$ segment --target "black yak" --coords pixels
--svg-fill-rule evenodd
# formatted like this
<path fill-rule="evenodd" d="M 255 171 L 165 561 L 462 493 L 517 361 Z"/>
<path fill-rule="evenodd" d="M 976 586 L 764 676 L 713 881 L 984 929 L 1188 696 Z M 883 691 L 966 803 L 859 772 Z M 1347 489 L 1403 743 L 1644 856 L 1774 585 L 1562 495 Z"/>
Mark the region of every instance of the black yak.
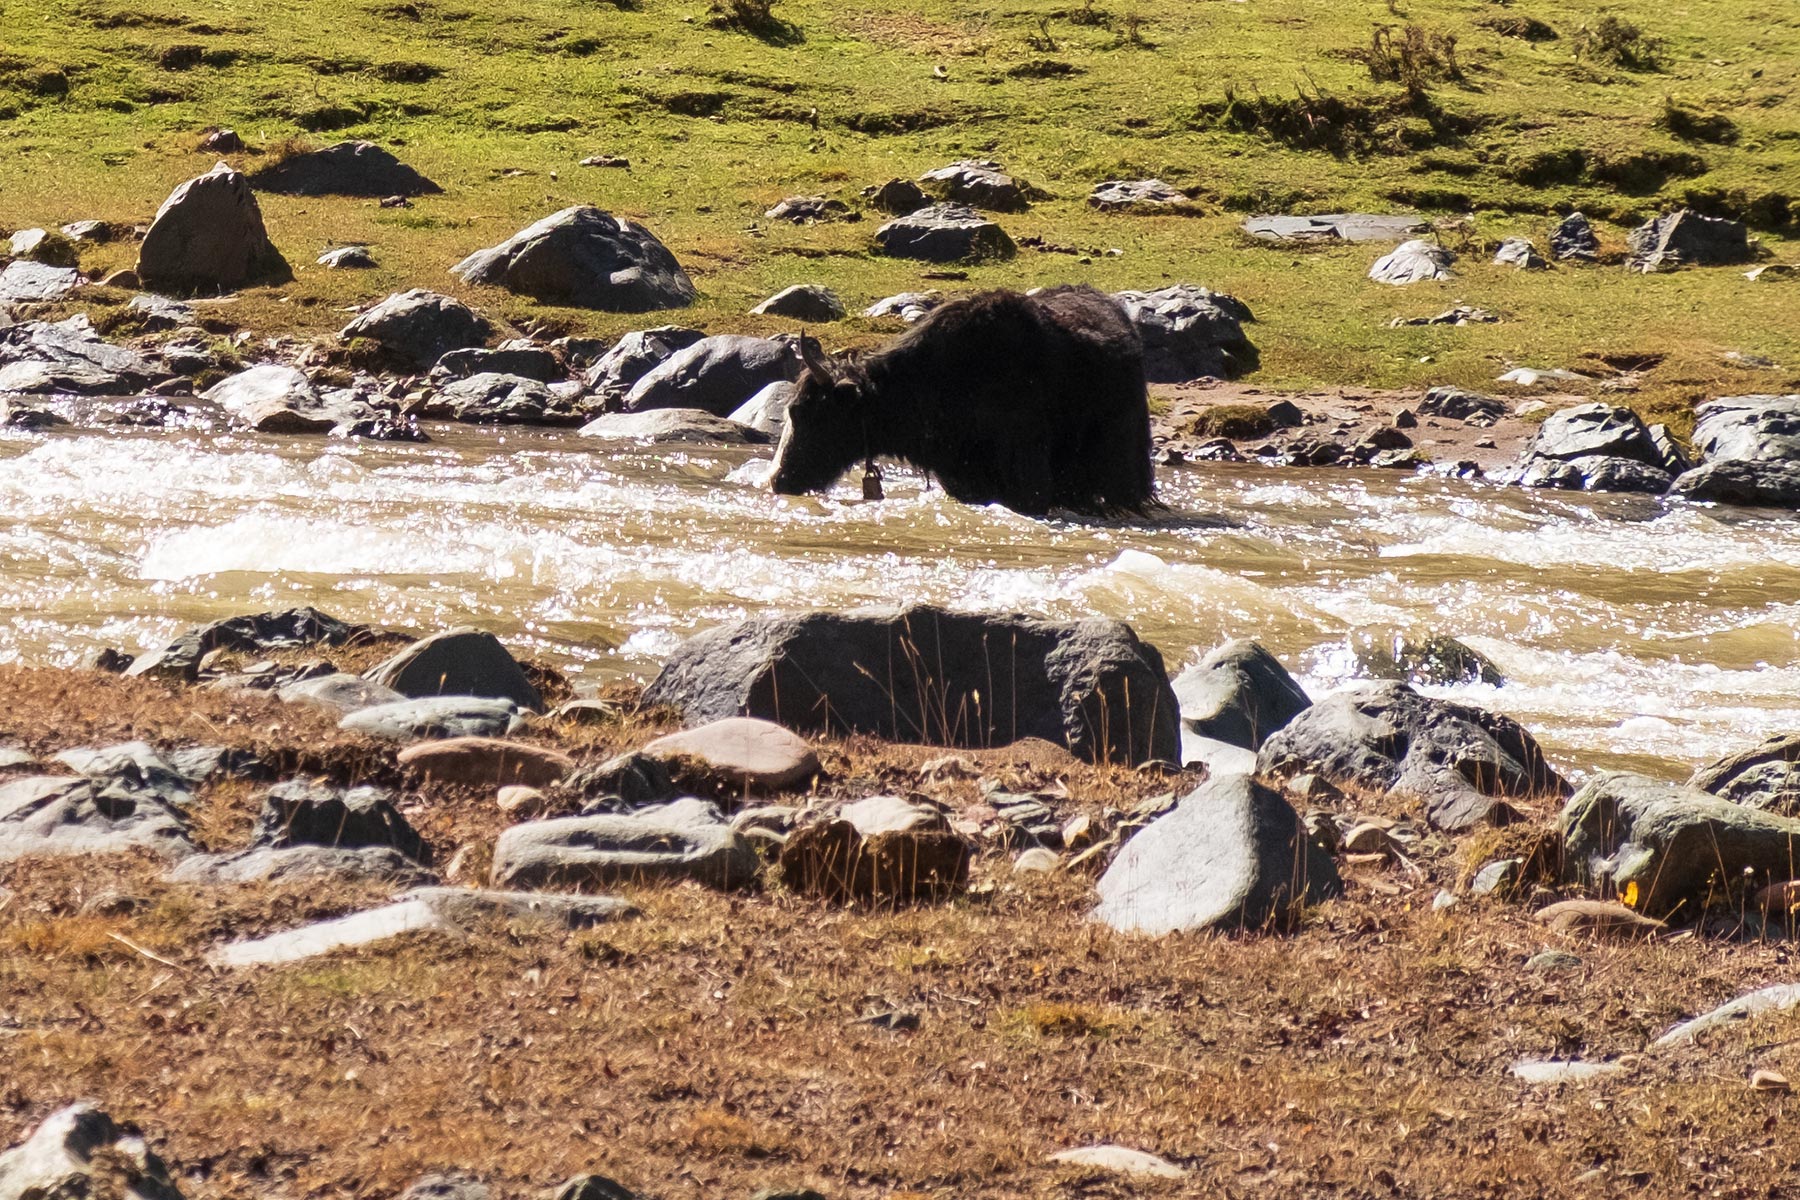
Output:
<path fill-rule="evenodd" d="M 796 383 L 770 484 L 776 493 L 800 494 L 829 488 L 851 465 L 883 456 L 902 460 L 934 475 L 951 497 L 970 504 L 998 503 L 1026 515 L 1043 515 L 1056 508 L 1091 514 L 1140 514 L 1155 506 L 1148 405 L 1139 336 L 1121 309 L 1105 295 L 1087 287 L 1060 287 L 1029 296 L 1003 290 L 983 293 L 940 307 L 887 347 L 863 359 L 829 360 L 810 338 L 800 343 L 807 368 Z"/>

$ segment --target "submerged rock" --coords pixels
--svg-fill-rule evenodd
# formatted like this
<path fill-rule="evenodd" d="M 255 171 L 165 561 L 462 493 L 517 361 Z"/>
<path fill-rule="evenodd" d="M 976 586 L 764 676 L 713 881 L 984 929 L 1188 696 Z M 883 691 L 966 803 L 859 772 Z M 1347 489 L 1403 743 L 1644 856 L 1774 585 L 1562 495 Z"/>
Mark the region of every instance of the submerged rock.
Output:
<path fill-rule="evenodd" d="M 1532 735 L 1512 719 L 1471 706 L 1425 697 L 1404 683 L 1386 682 L 1340 692 L 1316 703 L 1265 742 L 1258 757 L 1259 773 L 1280 779 L 1311 772 L 1333 784 L 1381 794 L 1392 792 L 1420 799 L 1432 826 L 1456 833 L 1483 823 L 1506 823 L 1517 815 L 1508 800 L 1560 799 L 1568 794 L 1568 784 L 1553 770 Z"/>
<path fill-rule="evenodd" d="M 730 419 L 715 416 L 703 410 L 684 408 L 659 408 L 639 412 L 602 414 L 580 428 L 580 436 L 600 439 L 637 441 L 652 444 L 692 443 L 697 444 L 742 445 L 768 444 L 772 439 L 772 435 Z"/>
<path fill-rule="evenodd" d="M 1341 894 L 1342 885 L 1332 859 L 1310 839 L 1303 821 L 1281 795 L 1246 775 L 1228 775 L 1209 781 L 1181 800 L 1174 809 L 1131 837 L 1097 884 L 1099 902 L 1091 915 L 1119 931 L 1159 934 L 1207 929 L 1256 930 L 1291 926 L 1303 907 Z"/>
<path fill-rule="evenodd" d="M 686 306 L 696 300 L 696 289 L 673 255 L 649 230 L 591 206 L 574 206 L 547 217 L 494 247 L 474 253 L 453 268 L 454 274 L 468 282 L 499 286 L 542 302 L 621 312 L 639 312 Z"/>
<path fill-rule="evenodd" d="M 973 615 L 921 607 L 860 613 L 765 614 L 700 633 L 677 648 L 644 694 L 646 703 L 677 706 L 691 722 L 752 715 L 799 731 L 868 732 L 898 741 L 957 746 L 1000 746 L 1026 737 L 1040 737 L 1091 760 L 1135 764 L 1150 759 L 1174 760 L 1180 752 L 1178 708 L 1160 654 L 1121 622 L 1097 619 L 1060 623 L 1015 615 Z"/>

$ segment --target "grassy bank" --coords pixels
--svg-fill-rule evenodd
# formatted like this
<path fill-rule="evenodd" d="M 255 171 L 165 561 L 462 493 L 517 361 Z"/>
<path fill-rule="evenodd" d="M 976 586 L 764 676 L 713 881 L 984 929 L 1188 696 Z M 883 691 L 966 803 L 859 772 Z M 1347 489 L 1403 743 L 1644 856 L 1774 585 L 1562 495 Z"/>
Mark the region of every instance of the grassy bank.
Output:
<path fill-rule="evenodd" d="M 1793 283 L 1748 283 L 1732 268 L 1636 279 L 1617 265 L 1525 275 L 1486 263 L 1500 236 L 1525 232 L 1542 244 L 1554 213 L 1577 207 L 1600 219 L 1610 252 L 1640 217 L 1684 202 L 1751 221 L 1772 258 L 1789 260 L 1800 203 L 1800 15 L 1743 0 L 1684 6 L 1622 1 L 1604 15 L 1574 3 L 1452 0 L 1326 5 L 1296 0 L 1190 4 L 1155 0 L 1032 0 L 1006 9 L 930 0 L 874 7 L 782 0 L 764 17 L 742 0 L 724 15 L 695 0 L 492 4 L 482 0 L 220 0 L 200 6 L 40 0 L 8 6 L 0 75 L 0 228 L 91 218 L 143 222 L 174 184 L 211 164 L 193 149 L 204 126 L 233 126 L 251 146 L 233 159 L 248 170 L 297 145 L 361 136 L 386 144 L 447 189 L 396 211 L 362 200 L 264 197 L 274 238 L 300 270 L 291 286 L 245 293 L 220 314 L 252 329 L 318 333 L 341 325 L 344 307 L 418 284 L 459 293 L 512 320 L 604 335 L 641 321 L 539 307 L 457 284 L 444 268 L 559 206 L 589 202 L 643 219 L 673 247 L 704 293 L 697 309 L 677 317 L 715 330 L 776 328 L 744 311 L 777 288 L 802 280 L 830 283 L 853 305 L 921 285 L 921 267 L 868 254 L 874 223 L 772 228 L 761 212 L 786 194 L 825 193 L 854 202 L 861 187 L 970 155 L 993 156 L 1052 196 L 1004 226 L 1081 254 L 1024 250 L 1016 260 L 971 269 L 967 286 L 1087 281 L 1109 289 L 1190 280 L 1240 295 L 1255 311 L 1269 386 L 1487 384 L 1507 362 L 1606 370 L 1605 361 L 1662 355 L 1640 398 L 1647 408 L 1678 407 L 1710 393 L 1800 386 L 1800 323 L 1791 319 Z M 1455 224 L 1444 236 L 1464 253 L 1459 280 L 1392 290 L 1364 279 L 1374 247 L 1298 251 L 1251 243 L 1235 226 L 1249 210 L 1415 209 Z M 1107 216 L 1084 204 L 1094 181 L 1148 175 L 1194 191 L 1202 216 Z M 1460 301 L 1501 312 L 1504 323 L 1474 328 L 1388 328 L 1391 318 L 1429 315 Z M 369 242 L 383 264 L 373 273 L 331 273 L 308 265 L 328 244 Z M 1751 374 L 1720 362 L 1726 349 L 1764 355 L 1788 368 Z M 124 245 L 90 251 L 84 264 L 100 270 L 130 262 Z M 599 152 L 626 156 L 630 171 L 576 166 Z M 832 335 L 853 342 L 878 332 L 854 320 Z"/>

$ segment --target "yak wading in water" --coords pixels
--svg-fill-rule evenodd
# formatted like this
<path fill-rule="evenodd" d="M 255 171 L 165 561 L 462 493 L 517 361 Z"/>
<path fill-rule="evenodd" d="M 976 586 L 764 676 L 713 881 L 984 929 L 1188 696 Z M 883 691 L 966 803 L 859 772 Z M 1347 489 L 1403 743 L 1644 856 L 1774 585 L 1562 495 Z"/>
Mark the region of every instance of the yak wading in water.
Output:
<path fill-rule="evenodd" d="M 1124 313 L 1106 295 L 1087 287 L 1061 287 L 1030 295 L 995 290 L 942 306 L 885 348 L 863 359 L 828 359 L 810 338 L 800 341 L 806 368 L 796 383 L 770 482 L 775 493 L 800 494 L 826 489 L 854 464 L 883 456 L 909 463 L 935 476 L 950 496 L 970 504 L 997 503 L 1029 516 L 1059 508 L 1086 514 L 1140 514 L 1155 506 L 1148 406 L 1140 339 Z"/>

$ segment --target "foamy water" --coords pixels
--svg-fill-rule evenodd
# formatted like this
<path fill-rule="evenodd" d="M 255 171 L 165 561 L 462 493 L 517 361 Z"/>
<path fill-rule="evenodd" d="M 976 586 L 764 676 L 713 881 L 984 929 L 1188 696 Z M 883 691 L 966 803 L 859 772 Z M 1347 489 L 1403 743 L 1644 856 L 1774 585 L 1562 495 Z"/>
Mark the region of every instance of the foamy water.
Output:
<path fill-rule="evenodd" d="M 1526 491 L 1395 473 L 1199 466 L 1162 473 L 1168 517 L 1145 523 L 1036 522 L 997 508 L 968 508 L 891 474 L 888 501 L 863 504 L 848 486 L 830 498 L 776 499 L 759 486 L 766 469 L 752 452 L 627 450 L 555 433 L 436 428 L 432 445 L 382 445 L 192 433 L 0 434 L 0 658 L 73 664 L 104 645 L 149 649 L 190 624 L 242 612 L 309 602 L 345 618 L 424 630 L 473 622 L 561 662 L 583 679 L 647 675 L 686 633 L 754 611 L 928 601 L 966 610 L 1012 610 L 1059 617 L 1098 614 L 1128 619 L 1178 668 L 1226 637 L 1257 636 L 1318 695 L 1354 674 L 1342 640 L 1356 626 L 1396 626 L 1457 636 L 1496 661 L 1509 682 L 1435 690 L 1513 714 L 1540 734 L 1565 770 L 1629 764 L 1671 775 L 1772 733 L 1800 730 L 1800 522 L 1775 516 L 1612 497 Z"/>

